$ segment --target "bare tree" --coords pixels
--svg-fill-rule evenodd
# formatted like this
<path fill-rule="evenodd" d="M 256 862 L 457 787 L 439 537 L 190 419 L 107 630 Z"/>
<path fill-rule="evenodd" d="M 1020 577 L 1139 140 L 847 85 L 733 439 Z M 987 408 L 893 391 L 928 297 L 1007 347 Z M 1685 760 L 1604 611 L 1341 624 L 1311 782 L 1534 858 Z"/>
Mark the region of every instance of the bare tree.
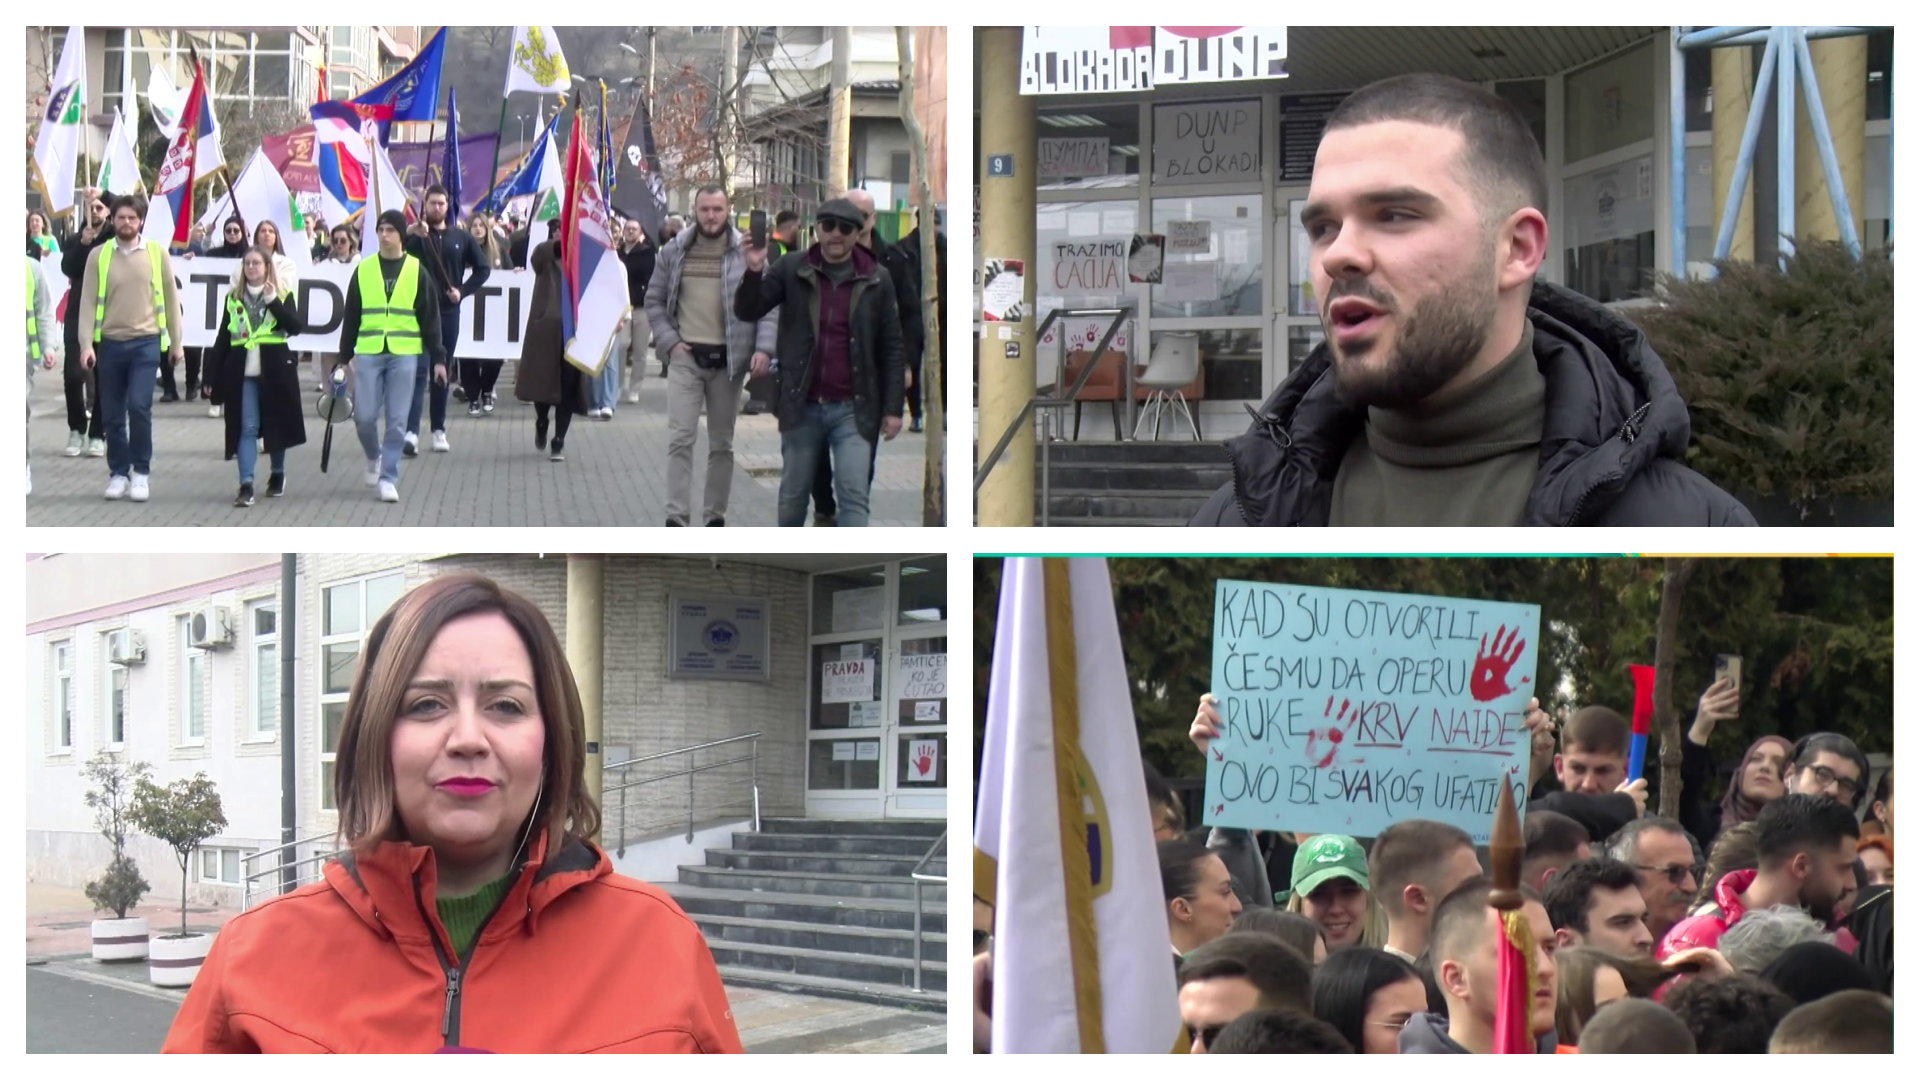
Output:
<path fill-rule="evenodd" d="M 938 316 L 937 214 L 932 194 L 926 136 L 914 108 L 914 69 L 912 49 L 912 27 L 895 26 L 900 84 L 899 109 L 915 164 L 921 275 L 920 294 L 925 329 L 920 383 L 927 433 L 923 479 L 923 527 L 944 526 L 944 419 L 940 388 L 944 385 L 939 348 L 943 331 Z"/>
<path fill-rule="evenodd" d="M 1675 653 L 1680 624 L 1682 599 L 1689 580 L 1698 568 L 1700 560 L 1696 558 L 1670 558 L 1665 560 L 1655 646 L 1654 719 L 1661 735 L 1659 815 L 1670 818 L 1677 817 L 1681 785 L 1682 746 L 1679 718 L 1672 701 L 1672 683 L 1675 676 Z"/>

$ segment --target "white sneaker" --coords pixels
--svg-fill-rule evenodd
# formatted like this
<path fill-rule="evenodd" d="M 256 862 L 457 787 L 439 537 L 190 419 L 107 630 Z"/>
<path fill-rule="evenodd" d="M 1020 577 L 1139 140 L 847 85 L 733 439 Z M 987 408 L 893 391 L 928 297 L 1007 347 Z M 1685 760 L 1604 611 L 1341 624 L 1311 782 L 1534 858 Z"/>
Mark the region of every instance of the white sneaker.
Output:
<path fill-rule="evenodd" d="M 145 474 L 133 474 L 131 480 L 130 498 L 135 502 L 146 502 L 149 497 L 149 477 Z"/>
<path fill-rule="evenodd" d="M 378 484 L 378 496 L 380 501 L 395 504 L 398 500 L 397 488 L 395 484 L 383 481 Z"/>
<path fill-rule="evenodd" d="M 70 432 L 66 447 L 63 453 L 67 457 L 77 457 L 86 451 L 87 440 L 83 432 Z"/>
<path fill-rule="evenodd" d="M 417 455 L 419 446 L 419 439 L 417 433 L 409 432 L 405 435 L 403 453 L 407 456 L 413 456 Z"/>
<path fill-rule="evenodd" d="M 30 495 L 32 492 L 32 481 L 31 466 L 29 462 L 26 466 L 26 494 Z"/>
<path fill-rule="evenodd" d="M 482 411 L 487 414 L 492 414 L 495 410 L 496 405 L 495 396 L 491 391 L 483 395 Z"/>
<path fill-rule="evenodd" d="M 371 459 L 367 462 L 367 466 L 363 479 L 366 486 L 376 486 L 379 482 L 379 460 Z"/>
<path fill-rule="evenodd" d="M 451 448 L 445 431 L 434 431 L 432 434 L 432 448 L 434 452 L 448 452 Z"/>
<path fill-rule="evenodd" d="M 222 418 L 224 414 L 222 405 L 213 405 L 209 407 L 208 414 L 210 418 Z"/>
<path fill-rule="evenodd" d="M 639 394 L 637 390 L 633 390 L 628 393 L 627 400 L 629 404 L 637 404 L 639 401 Z"/>
<path fill-rule="evenodd" d="M 118 500 L 125 497 L 129 489 L 129 483 L 128 478 L 116 475 L 111 477 L 105 493 L 105 498 L 109 500 Z"/>
<path fill-rule="evenodd" d="M 87 456 L 94 458 L 100 458 L 105 456 L 106 452 L 106 444 L 104 438 L 96 438 L 89 440 L 87 448 Z"/>

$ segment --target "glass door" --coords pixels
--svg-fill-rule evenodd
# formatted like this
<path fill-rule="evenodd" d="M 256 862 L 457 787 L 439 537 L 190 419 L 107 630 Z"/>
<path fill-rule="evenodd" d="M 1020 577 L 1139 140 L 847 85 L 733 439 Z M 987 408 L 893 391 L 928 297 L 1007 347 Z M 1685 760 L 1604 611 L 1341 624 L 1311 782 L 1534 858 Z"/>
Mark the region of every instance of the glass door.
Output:
<path fill-rule="evenodd" d="M 1277 264 L 1284 272 L 1275 274 L 1278 291 L 1275 300 L 1274 347 L 1268 350 L 1267 386 L 1270 392 L 1321 343 L 1324 337 L 1311 271 L 1311 248 L 1298 216 L 1307 200 L 1307 186 L 1282 187 L 1276 191 L 1273 244 Z"/>

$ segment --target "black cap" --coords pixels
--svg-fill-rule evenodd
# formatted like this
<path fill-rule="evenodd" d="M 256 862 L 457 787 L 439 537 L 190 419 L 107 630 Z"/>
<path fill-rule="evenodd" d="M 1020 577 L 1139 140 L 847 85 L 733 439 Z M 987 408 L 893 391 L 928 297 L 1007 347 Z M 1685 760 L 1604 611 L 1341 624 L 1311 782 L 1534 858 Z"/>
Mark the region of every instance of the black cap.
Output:
<path fill-rule="evenodd" d="M 405 216 L 400 210 L 388 210 L 383 212 L 378 216 L 376 228 L 383 225 L 390 226 L 397 232 L 402 234 L 406 233 L 407 225 Z"/>
<path fill-rule="evenodd" d="M 846 198 L 834 198 L 821 205 L 815 214 L 815 222 L 833 219 L 846 222 L 858 227 L 864 227 L 866 223 L 866 215 L 854 204 Z"/>

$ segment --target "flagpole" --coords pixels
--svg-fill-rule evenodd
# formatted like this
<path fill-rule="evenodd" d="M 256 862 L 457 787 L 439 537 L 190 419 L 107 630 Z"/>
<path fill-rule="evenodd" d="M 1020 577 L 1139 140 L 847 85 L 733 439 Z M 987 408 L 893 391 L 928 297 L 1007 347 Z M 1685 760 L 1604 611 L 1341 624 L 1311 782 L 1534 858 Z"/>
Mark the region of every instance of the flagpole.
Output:
<path fill-rule="evenodd" d="M 488 179 L 489 189 L 486 201 L 490 212 L 495 212 L 499 208 L 492 206 L 493 191 L 498 182 L 497 174 L 501 147 L 504 140 L 504 124 L 508 108 L 508 96 L 504 94 L 496 130 L 496 146 Z"/>

